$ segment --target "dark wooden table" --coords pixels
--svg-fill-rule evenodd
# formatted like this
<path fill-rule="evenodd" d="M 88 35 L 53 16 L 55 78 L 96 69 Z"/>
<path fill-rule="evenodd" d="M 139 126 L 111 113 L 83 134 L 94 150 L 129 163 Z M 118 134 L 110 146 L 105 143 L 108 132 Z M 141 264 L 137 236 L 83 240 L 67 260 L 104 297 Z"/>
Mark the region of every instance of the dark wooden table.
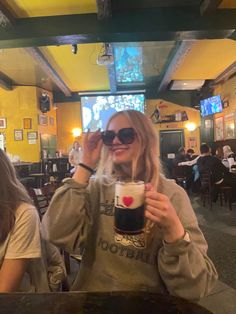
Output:
<path fill-rule="evenodd" d="M 155 294 L 144 292 L 100 292 L 96 293 L 76 292 L 61 293 L 29 294 L 22 293 L 0 294 L 0 314 L 78 314 L 145 314 L 161 314 L 159 313 L 168 314 L 205 314 L 212 313 L 197 304 L 188 302 L 182 299 L 164 295 Z"/>

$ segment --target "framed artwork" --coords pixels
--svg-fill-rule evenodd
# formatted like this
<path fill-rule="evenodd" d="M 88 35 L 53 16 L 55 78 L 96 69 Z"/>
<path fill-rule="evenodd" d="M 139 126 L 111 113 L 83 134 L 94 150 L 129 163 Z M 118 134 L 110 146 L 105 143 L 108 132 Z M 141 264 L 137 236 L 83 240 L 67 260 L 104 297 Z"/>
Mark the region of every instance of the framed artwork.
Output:
<path fill-rule="evenodd" d="M 188 148 L 195 149 L 196 149 L 197 145 L 197 138 L 195 137 L 189 137 L 188 140 Z"/>
<path fill-rule="evenodd" d="M 49 117 L 49 124 L 52 126 L 54 126 L 54 117 Z"/>
<path fill-rule="evenodd" d="M 44 115 L 39 115 L 38 119 L 39 125 L 42 125 L 47 126 L 48 124 L 48 116 Z"/>
<path fill-rule="evenodd" d="M 235 113 L 231 113 L 224 116 L 224 129 L 225 139 L 235 139 Z"/>
<path fill-rule="evenodd" d="M 27 132 L 27 139 L 29 140 L 33 139 L 37 139 L 37 132 Z"/>
<path fill-rule="evenodd" d="M 6 122 L 6 118 L 0 118 L 0 127 L 1 129 L 5 129 L 7 125 Z"/>
<path fill-rule="evenodd" d="M 26 129 L 31 129 L 32 127 L 32 119 L 30 118 L 23 118 L 23 128 Z"/>
<path fill-rule="evenodd" d="M 17 141 L 22 141 L 23 139 L 23 130 L 21 129 L 18 129 L 14 130 L 14 140 Z"/>
<path fill-rule="evenodd" d="M 219 117 L 215 118 L 214 123 L 214 139 L 215 141 L 219 141 L 224 140 L 224 119 L 222 115 L 221 117 Z"/>

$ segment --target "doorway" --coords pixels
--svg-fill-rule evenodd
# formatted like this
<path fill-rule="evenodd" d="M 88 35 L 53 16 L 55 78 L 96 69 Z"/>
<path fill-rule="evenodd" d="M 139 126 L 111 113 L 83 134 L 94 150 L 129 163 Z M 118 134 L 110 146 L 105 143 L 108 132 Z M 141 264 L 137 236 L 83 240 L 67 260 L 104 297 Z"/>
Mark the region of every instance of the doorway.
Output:
<path fill-rule="evenodd" d="M 160 131 L 160 158 L 162 162 L 164 172 L 167 177 L 170 178 L 172 177 L 172 162 L 175 157 L 175 155 L 180 147 L 184 147 L 184 130 L 182 129 L 180 130 L 176 130 Z"/>

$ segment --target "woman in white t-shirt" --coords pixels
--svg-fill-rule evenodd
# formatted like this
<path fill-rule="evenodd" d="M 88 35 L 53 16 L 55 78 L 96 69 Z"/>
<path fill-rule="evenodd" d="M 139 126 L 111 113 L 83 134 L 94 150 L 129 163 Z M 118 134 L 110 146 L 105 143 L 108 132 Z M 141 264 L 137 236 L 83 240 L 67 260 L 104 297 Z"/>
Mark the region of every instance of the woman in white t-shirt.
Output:
<path fill-rule="evenodd" d="M 59 273 L 60 280 L 64 278 L 64 270 L 60 255 L 56 248 L 42 240 L 40 234 L 40 225 L 39 216 L 27 192 L 16 176 L 15 169 L 4 152 L 0 149 L 0 243 L 0 292 L 28 291 L 31 292 L 46 292 L 51 290 L 48 274 L 49 267 L 48 260 L 50 260 L 50 263 L 58 266 L 55 272 Z M 55 261 L 52 263 L 52 258 Z M 54 283 L 56 282 L 54 277 Z"/>
<path fill-rule="evenodd" d="M 73 146 L 69 154 L 69 162 L 73 168 L 71 169 L 71 173 L 74 173 L 76 169 L 76 168 L 80 162 L 82 157 L 82 150 L 81 146 L 78 141 L 74 141 Z"/>

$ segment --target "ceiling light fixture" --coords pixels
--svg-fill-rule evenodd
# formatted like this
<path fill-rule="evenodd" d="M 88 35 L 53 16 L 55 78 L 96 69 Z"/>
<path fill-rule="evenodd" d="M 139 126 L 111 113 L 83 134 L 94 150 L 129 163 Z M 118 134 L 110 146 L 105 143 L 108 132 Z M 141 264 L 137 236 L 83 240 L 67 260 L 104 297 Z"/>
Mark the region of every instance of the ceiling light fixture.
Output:
<path fill-rule="evenodd" d="M 174 80 L 171 82 L 170 89 L 171 90 L 195 90 L 200 89 L 203 85 L 205 81 L 206 80 Z"/>

